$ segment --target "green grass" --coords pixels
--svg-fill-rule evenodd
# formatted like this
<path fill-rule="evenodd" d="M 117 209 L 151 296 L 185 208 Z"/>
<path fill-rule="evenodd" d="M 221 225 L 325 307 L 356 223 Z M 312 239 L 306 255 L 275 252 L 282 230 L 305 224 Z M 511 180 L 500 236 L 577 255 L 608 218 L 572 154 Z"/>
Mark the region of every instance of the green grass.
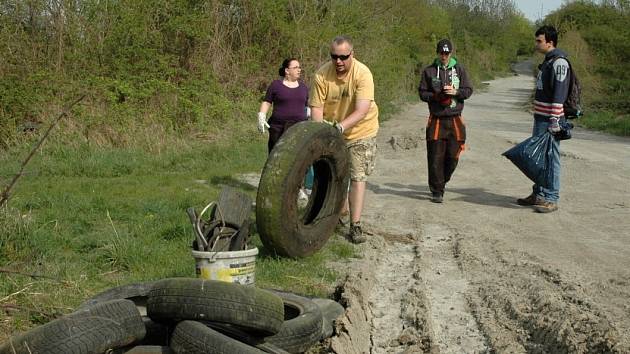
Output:
<path fill-rule="evenodd" d="M 356 249 L 339 235 L 335 233 L 322 250 L 311 256 L 300 259 L 292 259 L 275 256 L 263 248 L 257 259 L 256 281 L 258 285 L 265 288 L 282 289 L 300 294 L 323 297 L 327 297 L 335 289 L 331 288 L 336 282 L 339 272 L 326 266 L 326 262 L 333 260 L 341 261 L 353 257 L 357 257 Z"/>
<path fill-rule="evenodd" d="M 606 111 L 597 111 L 593 112 L 588 112 L 577 121 L 578 125 L 591 129 L 602 131 L 612 134 L 622 136 L 630 136 L 630 114 L 616 114 Z"/>
<path fill-rule="evenodd" d="M 231 185 L 255 198 L 256 189 L 235 179 L 239 173 L 261 172 L 266 156 L 266 147 L 262 137 L 232 145 L 208 144 L 192 142 L 156 153 L 133 149 L 48 146 L 34 158 L 14 189 L 8 206 L 0 210 L 0 268 L 25 273 L 21 274 L 0 272 L 0 342 L 11 333 L 44 323 L 60 314 L 69 312 L 88 297 L 107 288 L 128 283 L 171 277 L 195 277 L 195 263 L 190 251 L 193 234 L 185 210 L 189 207 L 201 208 L 218 197 L 222 185 Z M 313 256 L 298 260 L 276 257 L 263 247 L 256 234 L 252 241 L 261 250 L 257 259 L 256 282 L 258 286 L 286 290 L 308 295 L 326 296 L 332 293 L 338 275 L 336 271 L 327 267 L 326 262 L 355 256 L 354 247 L 335 235 L 324 249 Z M 4 187 L 28 151 L 20 150 L 0 154 L 0 189 Z M 46 278 L 24 276 L 26 273 L 42 275 Z"/>

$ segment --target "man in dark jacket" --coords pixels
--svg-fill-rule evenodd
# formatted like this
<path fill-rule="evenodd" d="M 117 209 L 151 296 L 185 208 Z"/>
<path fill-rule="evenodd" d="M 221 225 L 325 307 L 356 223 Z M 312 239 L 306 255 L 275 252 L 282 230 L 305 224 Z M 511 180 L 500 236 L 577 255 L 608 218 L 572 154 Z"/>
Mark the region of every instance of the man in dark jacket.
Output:
<path fill-rule="evenodd" d="M 534 122 L 532 136 L 542 135 L 548 131 L 555 134 L 561 131 L 560 125 L 565 121 L 563 104 L 566 100 L 569 90 L 570 77 L 571 73 L 566 53 L 556 48 L 558 41 L 558 35 L 556 29 L 552 26 L 543 26 L 535 32 L 536 50 L 545 55 L 544 62 L 540 65 L 537 78 L 534 105 Z M 545 187 L 535 184 L 532 189 L 532 193 L 527 197 L 517 199 L 517 204 L 525 206 L 533 206 L 536 212 L 543 213 L 553 212 L 558 209 L 559 192 L 560 188 L 560 171 L 559 140 L 554 138 L 554 144 L 558 144 L 558 149 L 553 149 L 554 152 L 551 157 L 551 162 L 553 169 L 553 173 L 546 182 Z"/>
<path fill-rule="evenodd" d="M 464 106 L 464 100 L 471 96 L 473 89 L 466 71 L 453 55 L 453 44 L 447 39 L 443 39 L 438 42 L 437 48 L 438 58 L 435 59 L 434 63 L 423 70 L 419 91 L 421 100 L 428 103 L 430 114 L 426 129 L 427 153 L 429 180 L 429 186 L 432 193 L 431 202 L 442 203 L 445 185 L 450 179 L 458 163 L 459 157 L 465 146 L 466 132 L 461 113 Z"/>

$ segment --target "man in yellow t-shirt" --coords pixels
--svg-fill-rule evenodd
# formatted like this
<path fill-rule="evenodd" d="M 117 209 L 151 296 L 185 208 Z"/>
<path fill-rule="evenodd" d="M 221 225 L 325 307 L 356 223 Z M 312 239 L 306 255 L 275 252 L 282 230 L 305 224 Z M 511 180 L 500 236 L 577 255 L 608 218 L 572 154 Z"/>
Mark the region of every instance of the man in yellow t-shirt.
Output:
<path fill-rule="evenodd" d="M 344 136 L 351 158 L 351 186 L 349 194 L 349 205 L 351 221 L 349 236 L 352 242 L 359 243 L 366 241 L 366 237 L 363 233 L 360 221 L 363 207 L 366 188 L 367 178 L 373 171 L 376 151 L 376 136 L 379 128 L 378 117 L 378 108 L 374 100 L 374 85 L 372 75 L 368 67 L 354 58 L 353 53 L 353 46 L 350 38 L 346 36 L 337 36 L 330 45 L 330 55 L 332 60 L 321 66 L 315 76 L 311 91 L 309 102 L 313 120 L 321 122 L 325 120 L 333 124 Z"/>

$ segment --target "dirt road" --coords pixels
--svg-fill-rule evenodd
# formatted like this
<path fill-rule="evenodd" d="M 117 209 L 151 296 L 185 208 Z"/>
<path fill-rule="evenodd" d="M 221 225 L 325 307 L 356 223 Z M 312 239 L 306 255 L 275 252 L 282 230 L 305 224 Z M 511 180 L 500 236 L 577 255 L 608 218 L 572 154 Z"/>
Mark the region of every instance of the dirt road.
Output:
<path fill-rule="evenodd" d="M 572 140 L 562 142 L 562 177 L 560 209 L 552 214 L 537 214 L 530 208 L 516 205 L 515 199 L 530 194 L 531 182 L 500 153 L 529 136 L 533 122 L 527 103 L 534 81 L 525 62 L 517 68 L 518 75 L 490 82 L 485 92 L 478 91 L 466 102 L 465 115 L 468 134 L 467 149 L 446 191 L 443 204 L 430 203 L 428 190 L 424 128 L 428 111 L 425 104 L 415 104 L 382 125 L 378 139 L 379 153 L 376 173 L 370 178 L 364 221 L 374 235 L 361 247 L 363 258 L 343 266 L 350 269 L 342 297 L 347 306 L 346 316 L 337 326 L 338 335 L 332 340 L 332 348 L 339 353 L 630 353 L 630 140 L 576 129 Z"/>

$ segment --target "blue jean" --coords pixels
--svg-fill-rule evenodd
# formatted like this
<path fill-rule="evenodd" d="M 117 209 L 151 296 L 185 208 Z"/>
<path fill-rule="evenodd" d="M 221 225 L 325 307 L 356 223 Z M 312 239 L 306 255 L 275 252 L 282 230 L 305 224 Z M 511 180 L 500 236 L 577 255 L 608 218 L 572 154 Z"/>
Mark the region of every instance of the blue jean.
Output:
<path fill-rule="evenodd" d="M 546 185 L 551 186 L 550 188 L 545 188 L 536 184 L 533 185 L 533 193 L 549 202 L 557 203 L 559 199 L 560 183 L 560 174 L 561 168 L 559 150 L 559 140 L 554 139 L 554 144 L 557 144 L 557 149 L 552 157 L 553 170 L 554 172 L 551 181 L 547 181 Z M 532 136 L 542 135 L 547 131 L 549 124 L 548 117 L 539 117 L 535 116 L 534 121 Z"/>
<path fill-rule="evenodd" d="M 312 190 L 314 182 L 314 170 L 313 166 L 310 166 L 307 171 L 305 176 L 304 185 L 305 188 L 308 189 Z"/>

